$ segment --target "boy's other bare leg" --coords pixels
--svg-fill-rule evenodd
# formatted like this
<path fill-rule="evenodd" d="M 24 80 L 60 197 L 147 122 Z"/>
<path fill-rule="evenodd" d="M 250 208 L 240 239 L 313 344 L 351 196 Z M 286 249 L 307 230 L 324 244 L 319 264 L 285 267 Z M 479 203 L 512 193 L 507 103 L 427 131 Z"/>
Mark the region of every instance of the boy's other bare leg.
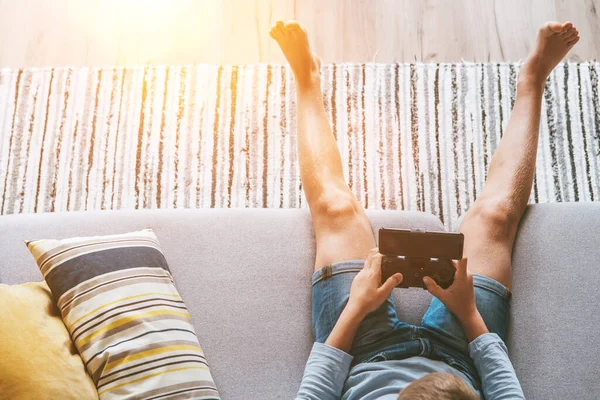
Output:
<path fill-rule="evenodd" d="M 547 22 L 539 31 L 535 47 L 524 64 L 519 74 L 516 101 L 506 130 L 491 160 L 484 190 L 464 217 L 459 230 L 465 235 L 465 245 L 464 254 L 469 260 L 468 267 L 472 271 L 492 278 L 511 288 L 511 264 L 512 248 L 519 222 L 523 214 L 531 192 L 534 177 L 540 121 L 541 108 L 545 82 L 550 73 L 580 38 L 572 23 Z"/>
<path fill-rule="evenodd" d="M 315 231 L 317 251 L 314 269 L 319 269 L 334 262 L 355 259 L 366 259 L 369 250 L 376 246 L 370 223 L 363 208 L 350 190 L 344 179 L 340 154 L 324 109 L 320 81 L 320 59 L 311 52 L 306 31 L 295 21 L 279 22 L 269 33 L 278 42 L 294 73 L 296 85 L 297 133 L 298 152 L 301 180 L 309 206 Z"/>

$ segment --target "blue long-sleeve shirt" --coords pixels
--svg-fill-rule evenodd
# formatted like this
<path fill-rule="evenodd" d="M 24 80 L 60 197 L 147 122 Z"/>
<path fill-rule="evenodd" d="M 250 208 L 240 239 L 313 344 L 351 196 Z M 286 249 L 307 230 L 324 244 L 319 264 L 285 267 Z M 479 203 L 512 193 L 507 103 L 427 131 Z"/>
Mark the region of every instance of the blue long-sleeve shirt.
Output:
<path fill-rule="evenodd" d="M 462 373 L 443 362 L 422 357 L 412 357 L 402 360 L 392 360 L 369 363 L 361 363 L 350 369 L 352 356 L 340 350 L 322 343 L 315 343 L 308 360 L 300 388 L 296 400 L 351 400 L 355 399 L 370 400 L 396 400 L 400 391 L 413 381 L 433 372 L 447 372 L 459 376 L 472 387 L 469 379 Z M 509 358 L 507 349 L 504 343 L 496 334 L 489 333 L 480 336 L 469 344 L 469 353 L 481 378 L 483 394 L 473 388 L 479 397 L 489 400 L 505 400 L 524 399 L 524 395 Z"/>

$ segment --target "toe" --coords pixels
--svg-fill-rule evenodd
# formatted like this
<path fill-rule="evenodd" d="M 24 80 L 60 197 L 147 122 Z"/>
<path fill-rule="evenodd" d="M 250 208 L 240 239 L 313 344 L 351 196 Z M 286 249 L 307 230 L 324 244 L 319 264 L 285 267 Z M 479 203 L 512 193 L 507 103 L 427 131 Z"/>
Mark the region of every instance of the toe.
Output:
<path fill-rule="evenodd" d="M 561 22 L 551 21 L 547 21 L 542 28 L 548 30 L 552 32 L 557 33 L 561 32 L 563 28 L 563 24 L 559 23 Z"/>
<path fill-rule="evenodd" d="M 572 46 L 576 44 L 580 39 L 580 37 L 578 35 L 573 37 L 566 42 L 568 46 Z"/>
<path fill-rule="evenodd" d="M 291 20 L 285 23 L 285 28 L 291 31 L 294 30 L 300 29 L 300 25 L 297 21 L 293 20 Z"/>
<path fill-rule="evenodd" d="M 274 25 L 273 29 L 280 37 L 284 36 L 284 22 L 279 20 L 278 22 L 277 20 L 275 27 Z"/>
<path fill-rule="evenodd" d="M 276 26 L 269 31 L 269 34 L 273 39 L 278 40 L 280 36 L 276 28 Z"/>
<path fill-rule="evenodd" d="M 573 27 L 566 29 L 562 31 L 561 31 L 560 35 L 564 37 L 566 36 L 570 36 L 573 32 L 576 32 L 576 29 Z"/>
<path fill-rule="evenodd" d="M 563 37 L 565 40 L 569 40 L 575 36 L 579 35 L 578 34 L 578 31 L 574 28 L 572 29 L 563 35 Z"/>
<path fill-rule="evenodd" d="M 564 23 L 562 27 L 561 32 L 565 32 L 573 28 L 573 23 L 569 21 L 568 21 Z"/>

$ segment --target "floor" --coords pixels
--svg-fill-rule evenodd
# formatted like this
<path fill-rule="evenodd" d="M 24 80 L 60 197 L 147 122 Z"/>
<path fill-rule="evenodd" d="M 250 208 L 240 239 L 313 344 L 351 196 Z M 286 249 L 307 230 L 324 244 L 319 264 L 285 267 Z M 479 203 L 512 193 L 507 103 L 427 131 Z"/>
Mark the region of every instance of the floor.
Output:
<path fill-rule="evenodd" d="M 569 57 L 573 60 L 600 59 L 600 0 L 293 0 L 0 0 L 0 67 L 21 67 L 156 64 L 224 63 L 230 64 L 285 61 L 268 34 L 269 27 L 278 19 L 297 19 L 307 27 L 314 50 L 327 62 L 383 62 L 515 61 L 525 57 L 532 45 L 537 27 L 546 20 L 571 20 L 578 26 L 582 39 Z"/>

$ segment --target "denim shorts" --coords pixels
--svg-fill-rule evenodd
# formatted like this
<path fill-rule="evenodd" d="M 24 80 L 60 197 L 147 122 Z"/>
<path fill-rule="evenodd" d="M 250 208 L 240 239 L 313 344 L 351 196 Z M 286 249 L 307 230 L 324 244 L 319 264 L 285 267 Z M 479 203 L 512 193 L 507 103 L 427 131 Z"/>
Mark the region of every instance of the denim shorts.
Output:
<path fill-rule="evenodd" d="M 468 340 L 458 320 L 438 299 L 434 297 L 419 326 L 412 325 L 399 321 L 391 295 L 379 309 L 367 315 L 359 327 L 356 334 L 350 354 L 354 357 L 353 364 L 402 359 L 415 356 L 420 356 L 442 361 L 468 376 L 476 389 L 481 390 L 480 378 L 469 355 L 468 348 Z M 364 260 L 351 260 L 332 264 L 316 271 L 312 278 L 312 325 L 314 338 L 318 342 L 325 342 L 332 330 L 348 300 L 352 282 L 357 273 L 363 268 Z M 481 275 L 473 274 L 476 305 L 489 331 L 498 334 L 504 341 L 509 320 L 511 292 L 503 285 L 491 278 Z"/>

